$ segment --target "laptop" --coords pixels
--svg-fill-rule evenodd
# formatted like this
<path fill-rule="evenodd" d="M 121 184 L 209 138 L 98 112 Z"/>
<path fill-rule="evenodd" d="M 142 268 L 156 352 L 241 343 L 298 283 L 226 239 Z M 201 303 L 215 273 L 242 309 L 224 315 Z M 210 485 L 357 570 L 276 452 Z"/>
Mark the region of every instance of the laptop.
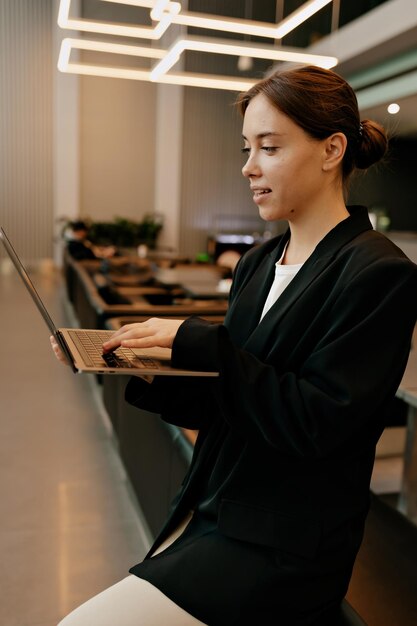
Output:
<path fill-rule="evenodd" d="M 219 376 L 218 372 L 197 371 L 174 368 L 170 365 L 171 349 L 158 347 L 142 349 L 119 348 L 113 352 L 106 354 L 102 353 L 102 344 L 111 337 L 113 331 L 90 329 L 66 328 L 57 328 L 47 310 L 27 272 L 3 228 L 0 228 L 0 239 L 25 286 L 30 294 L 49 330 L 50 334 L 54 336 L 69 364 L 74 372 L 85 372 L 101 374 L 126 374 L 142 376 L 156 375 L 175 376 Z"/>

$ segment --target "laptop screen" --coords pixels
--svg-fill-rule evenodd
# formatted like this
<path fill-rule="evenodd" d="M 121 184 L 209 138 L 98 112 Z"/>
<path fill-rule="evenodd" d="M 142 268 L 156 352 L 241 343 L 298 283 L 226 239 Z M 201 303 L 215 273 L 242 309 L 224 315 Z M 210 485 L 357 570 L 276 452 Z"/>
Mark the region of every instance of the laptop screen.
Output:
<path fill-rule="evenodd" d="M 23 281 L 25 285 L 47 325 L 51 333 L 56 337 L 57 331 L 55 325 L 46 309 L 29 276 L 6 234 L 4 230 L 0 226 L 0 238 L 10 258 Z"/>

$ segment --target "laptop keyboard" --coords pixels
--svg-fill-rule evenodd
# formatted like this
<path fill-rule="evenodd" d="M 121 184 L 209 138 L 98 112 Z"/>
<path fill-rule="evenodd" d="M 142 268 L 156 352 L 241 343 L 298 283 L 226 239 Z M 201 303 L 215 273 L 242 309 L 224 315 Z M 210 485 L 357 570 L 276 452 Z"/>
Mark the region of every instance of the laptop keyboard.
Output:
<path fill-rule="evenodd" d="M 131 349 L 119 347 L 116 351 L 104 354 L 102 350 L 102 344 L 110 338 L 111 334 L 107 331 L 99 331 L 95 330 L 91 332 L 85 331 L 69 330 L 69 335 L 79 351 L 86 365 L 90 367 L 97 367 L 101 368 L 105 367 L 114 368 L 151 368 L 155 369 L 159 366 L 153 359 L 144 357 L 138 357 Z"/>

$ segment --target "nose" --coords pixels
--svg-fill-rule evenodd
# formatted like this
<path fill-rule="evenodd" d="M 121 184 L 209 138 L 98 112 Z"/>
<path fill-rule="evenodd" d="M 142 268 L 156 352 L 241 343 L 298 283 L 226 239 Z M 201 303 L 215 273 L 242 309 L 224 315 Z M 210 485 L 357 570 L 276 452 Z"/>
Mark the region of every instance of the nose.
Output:
<path fill-rule="evenodd" d="M 260 175 L 260 170 L 255 158 L 254 151 L 248 154 L 248 158 L 246 162 L 242 168 L 242 173 L 244 177 L 248 178 Z"/>

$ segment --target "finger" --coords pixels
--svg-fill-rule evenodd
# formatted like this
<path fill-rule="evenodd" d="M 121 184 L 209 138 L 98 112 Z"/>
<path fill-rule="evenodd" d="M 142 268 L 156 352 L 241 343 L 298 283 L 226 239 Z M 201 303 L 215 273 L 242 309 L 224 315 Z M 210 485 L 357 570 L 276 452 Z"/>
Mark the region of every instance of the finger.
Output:
<path fill-rule="evenodd" d="M 122 342 L 129 339 L 142 339 L 146 337 L 153 337 L 160 329 L 161 324 L 163 320 L 156 318 L 151 318 L 143 322 L 138 322 L 124 325 L 120 329 L 116 331 L 108 341 L 103 343 L 103 351 L 104 353 L 116 350 L 116 349 L 122 345 L 126 345 Z M 165 343 L 157 343 L 153 340 L 145 344 L 140 344 L 129 346 L 132 347 L 149 347 L 157 345 L 165 346 Z"/>
<path fill-rule="evenodd" d="M 156 318 L 152 318 L 141 324 L 140 333 L 137 328 L 131 332 L 127 332 L 121 340 L 122 347 L 137 348 L 146 348 L 155 347 L 172 348 L 173 342 L 179 327 L 183 322 L 183 320 L 164 320 Z"/>
<path fill-rule="evenodd" d="M 120 332 L 116 335 L 113 336 L 107 341 L 102 344 L 103 352 L 107 352 L 112 351 L 116 349 L 120 346 L 123 339 L 126 335 L 127 333 L 125 330 L 124 332 Z"/>
<path fill-rule="evenodd" d="M 137 324 L 128 324 L 121 326 L 118 330 L 114 331 L 110 336 L 110 338 L 112 338 L 116 337 L 122 333 L 126 331 L 126 329 L 132 327 Z"/>
<path fill-rule="evenodd" d="M 56 355 L 58 355 L 61 351 L 58 344 L 53 336 L 51 336 L 50 339 L 51 345 L 53 350 Z"/>
<path fill-rule="evenodd" d="M 111 336 L 109 340 L 111 339 L 115 339 L 122 335 L 123 335 L 127 332 L 137 329 L 138 329 L 145 323 L 141 323 L 135 322 L 137 323 L 126 324 L 114 332 Z"/>
<path fill-rule="evenodd" d="M 61 349 L 53 336 L 52 337 L 51 335 L 50 340 L 55 357 L 62 363 L 67 364 L 68 364 L 67 360 Z"/>
<path fill-rule="evenodd" d="M 132 339 L 141 339 L 145 337 L 150 334 L 154 334 L 154 331 L 149 329 L 145 327 L 144 323 L 139 323 L 137 324 L 127 325 L 118 331 L 118 333 L 112 336 L 109 341 L 103 343 L 103 348 L 104 352 L 111 351 L 117 349 L 120 345 L 124 345 L 124 341 Z"/>
<path fill-rule="evenodd" d="M 145 336 L 141 338 L 137 337 L 129 339 L 123 339 L 121 343 L 121 347 L 132 348 L 141 348 L 162 347 L 166 347 L 166 338 L 153 335 L 151 336 Z"/>
<path fill-rule="evenodd" d="M 109 339 L 102 344 L 103 352 L 111 351 L 115 349 L 120 346 L 120 342 L 119 338 L 124 335 L 127 327 L 133 325 L 125 325 L 113 333 Z"/>

